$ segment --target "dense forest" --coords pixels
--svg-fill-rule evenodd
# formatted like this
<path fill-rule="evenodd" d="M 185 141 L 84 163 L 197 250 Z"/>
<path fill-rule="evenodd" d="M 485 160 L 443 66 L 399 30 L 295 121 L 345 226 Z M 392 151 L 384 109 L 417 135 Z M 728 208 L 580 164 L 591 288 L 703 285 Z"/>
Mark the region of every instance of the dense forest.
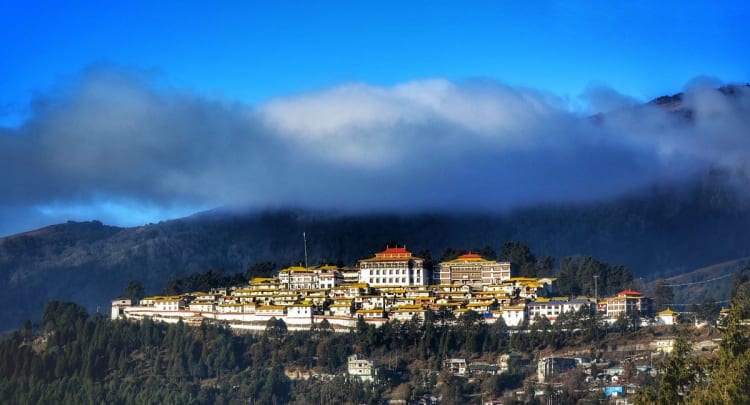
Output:
<path fill-rule="evenodd" d="M 504 352 L 510 347 L 526 348 L 541 342 L 523 340 L 515 343 L 507 338 L 507 331 L 502 325 L 487 327 L 475 313 L 462 317 L 456 327 L 449 327 L 444 321 L 430 318 L 426 322 L 392 323 L 377 329 L 362 322 L 355 332 L 335 333 L 323 323 L 306 332 L 288 333 L 282 321 L 270 320 L 265 333 L 258 335 L 235 335 L 225 328 L 207 325 L 192 328 L 180 323 L 173 325 L 150 322 L 112 321 L 101 315 L 88 316 L 84 309 L 74 304 L 54 301 L 48 304 L 40 325 L 34 326 L 29 323 L 0 344 L 0 397 L 19 404 L 52 403 L 248 403 L 380 403 L 384 394 L 403 384 L 412 396 L 426 392 L 440 379 L 445 379 L 446 394 L 458 399 L 472 390 L 472 386 L 452 385 L 449 376 L 439 374 L 441 358 L 461 353 L 479 355 Z M 383 370 L 375 383 L 362 383 L 345 377 L 346 357 L 357 351 L 382 360 Z M 523 377 L 519 370 L 484 383 L 496 391 L 519 385 Z M 291 380 L 284 370 L 313 370 L 332 376 L 324 380 Z"/>

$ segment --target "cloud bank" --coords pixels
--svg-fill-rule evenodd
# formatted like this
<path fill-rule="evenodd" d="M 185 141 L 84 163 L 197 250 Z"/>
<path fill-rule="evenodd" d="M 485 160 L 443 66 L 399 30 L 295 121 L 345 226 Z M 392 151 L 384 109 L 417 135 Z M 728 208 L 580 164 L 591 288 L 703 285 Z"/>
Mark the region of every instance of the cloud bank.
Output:
<path fill-rule="evenodd" d="M 226 205 L 260 208 L 286 206 L 343 210 L 499 210 L 534 203 L 581 201 L 609 197 L 658 182 L 683 179 L 712 166 L 745 172 L 750 154 L 750 92 L 746 86 L 733 87 L 731 96 L 700 80 L 687 86 L 679 106 L 681 113 L 660 105 L 640 103 L 607 87 L 590 88 L 581 98 L 587 110 L 609 112 L 591 117 L 554 95 L 491 81 L 453 82 L 441 79 L 415 81 L 386 87 L 353 82 L 318 92 L 275 99 L 256 107 L 212 98 L 162 85 L 145 73 L 101 67 L 89 70 L 34 99 L 30 117 L 21 127 L 0 129 L 0 211 L 0 235 L 63 219 L 95 219 L 131 225 L 150 216 L 185 214 L 197 209 Z"/>

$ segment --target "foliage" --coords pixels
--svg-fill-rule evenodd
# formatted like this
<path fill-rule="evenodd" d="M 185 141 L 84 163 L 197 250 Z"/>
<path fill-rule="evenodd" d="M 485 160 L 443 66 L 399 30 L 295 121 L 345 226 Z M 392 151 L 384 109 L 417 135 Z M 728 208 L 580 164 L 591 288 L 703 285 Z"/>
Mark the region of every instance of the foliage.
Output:
<path fill-rule="evenodd" d="M 655 311 L 660 311 L 666 309 L 670 303 L 674 302 L 674 293 L 671 287 L 667 286 L 667 282 L 661 280 L 656 282 L 652 289 L 651 296 L 654 301 L 654 307 Z"/>
<path fill-rule="evenodd" d="M 140 281 L 136 280 L 131 280 L 124 289 L 121 295 L 122 298 L 126 298 L 131 300 L 131 302 L 136 303 L 145 296 L 145 290 L 143 285 Z"/>
<path fill-rule="evenodd" d="M 544 256 L 537 258 L 526 244 L 518 241 L 510 241 L 504 243 L 501 248 L 499 256 L 499 261 L 506 261 L 511 263 L 511 273 L 517 276 L 528 277 L 534 277 L 551 276 L 554 263 L 554 258 L 548 256 Z"/>
<path fill-rule="evenodd" d="M 163 291 L 163 295 L 174 295 L 187 292 L 204 291 L 209 291 L 213 288 L 227 287 L 242 284 L 246 281 L 244 275 L 239 273 L 233 274 L 229 274 L 223 269 L 215 270 L 209 269 L 202 272 L 192 273 L 172 278 L 167 281 Z"/>
<path fill-rule="evenodd" d="M 256 263 L 248 267 L 245 273 L 245 277 L 248 281 L 255 277 L 268 277 L 272 276 L 274 272 L 277 268 L 276 264 L 270 261 L 265 261 Z"/>
<path fill-rule="evenodd" d="M 577 256 L 573 257 L 566 257 L 561 260 L 557 284 L 558 293 L 568 296 L 577 296 L 581 295 L 594 296 L 596 291 L 600 297 L 613 295 L 622 290 L 631 287 L 633 282 L 633 277 L 627 267 L 620 265 L 612 265 L 590 256 Z M 595 276 L 599 277 L 596 281 Z"/>
<path fill-rule="evenodd" d="M 322 324 L 303 332 L 288 332 L 282 320 L 271 319 L 267 324 L 267 332 L 259 335 L 236 335 L 224 327 L 205 324 L 191 328 L 181 322 L 171 325 L 145 320 L 140 322 L 112 321 L 101 315 L 90 316 L 77 304 L 51 301 L 46 308 L 38 335 L 26 330 L 16 332 L 0 344 L 0 395 L 20 404 L 43 403 L 168 403 L 270 403 L 380 403 L 393 390 L 414 395 L 437 393 L 438 374 L 445 358 L 489 354 L 492 358 L 509 350 L 509 332 L 504 323 L 486 324 L 480 314 L 470 311 L 463 314 L 452 325 L 431 314 L 424 320 L 415 318 L 408 322 L 391 322 L 378 328 L 363 322 L 352 333 L 334 333 L 329 325 Z M 461 402 L 485 391 L 497 392 L 520 387 L 525 374 L 515 369 L 509 374 L 491 378 L 481 377 L 482 383 L 466 385 L 464 380 L 450 377 L 445 388 Z M 375 383 L 363 383 L 345 377 L 347 355 L 359 351 L 376 360 L 381 370 Z M 315 371 L 338 376 L 330 380 L 290 380 L 295 370 Z"/>
<path fill-rule="evenodd" d="M 684 404 L 687 397 L 690 393 L 693 386 L 695 384 L 700 373 L 698 369 L 696 360 L 692 352 L 692 344 L 682 336 L 675 341 L 674 346 L 662 375 L 659 388 L 657 395 L 657 403 L 664 404 Z"/>
<path fill-rule="evenodd" d="M 720 344 L 717 356 L 702 362 L 698 361 L 692 350 L 690 343 L 683 338 L 678 339 L 666 365 L 665 370 L 657 382 L 657 386 L 643 386 L 635 399 L 635 404 L 649 404 L 653 403 L 664 404 L 743 404 L 750 403 L 750 393 L 747 389 L 750 384 L 750 313 L 750 279 L 741 280 L 736 287 L 729 314 L 723 322 L 725 332 Z"/>

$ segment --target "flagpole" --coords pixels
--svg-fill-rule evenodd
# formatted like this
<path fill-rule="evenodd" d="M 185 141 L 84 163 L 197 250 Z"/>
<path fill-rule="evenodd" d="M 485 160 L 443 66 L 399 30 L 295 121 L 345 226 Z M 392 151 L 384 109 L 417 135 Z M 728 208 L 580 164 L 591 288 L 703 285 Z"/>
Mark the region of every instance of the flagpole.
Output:
<path fill-rule="evenodd" d="M 306 238 L 306 234 L 307 233 L 303 232 L 304 254 L 305 258 L 305 268 L 308 269 L 308 258 L 307 253 Z"/>

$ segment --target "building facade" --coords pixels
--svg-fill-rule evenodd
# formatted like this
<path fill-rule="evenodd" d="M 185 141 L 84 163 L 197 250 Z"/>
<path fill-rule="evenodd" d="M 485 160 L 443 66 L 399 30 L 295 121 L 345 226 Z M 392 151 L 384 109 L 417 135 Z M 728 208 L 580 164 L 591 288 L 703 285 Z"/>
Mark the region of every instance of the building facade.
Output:
<path fill-rule="evenodd" d="M 423 266 L 423 259 L 415 257 L 404 247 L 389 247 L 385 250 L 376 254 L 372 258 L 360 260 L 359 263 L 360 277 L 359 281 L 376 287 L 381 286 L 402 286 L 427 285 L 429 280 L 427 278 L 426 272 Z"/>
<path fill-rule="evenodd" d="M 651 313 L 651 300 L 638 291 L 629 290 L 625 290 L 620 292 L 614 297 L 605 298 L 606 306 L 606 317 L 610 319 L 615 319 L 622 315 L 630 315 L 637 312 L 642 315 L 647 315 Z"/>
<path fill-rule="evenodd" d="M 483 258 L 478 254 L 469 253 L 460 256 L 456 259 L 440 263 L 439 268 L 439 275 L 438 279 L 440 284 L 458 284 L 480 286 L 478 285 L 498 284 L 511 278 L 511 266 L 509 262 L 500 262 L 488 260 Z"/>
<path fill-rule="evenodd" d="M 363 355 L 356 353 L 348 357 L 348 362 L 347 367 L 349 375 L 362 381 L 368 381 L 372 382 L 377 374 L 377 370 L 372 361 L 366 359 Z"/>

